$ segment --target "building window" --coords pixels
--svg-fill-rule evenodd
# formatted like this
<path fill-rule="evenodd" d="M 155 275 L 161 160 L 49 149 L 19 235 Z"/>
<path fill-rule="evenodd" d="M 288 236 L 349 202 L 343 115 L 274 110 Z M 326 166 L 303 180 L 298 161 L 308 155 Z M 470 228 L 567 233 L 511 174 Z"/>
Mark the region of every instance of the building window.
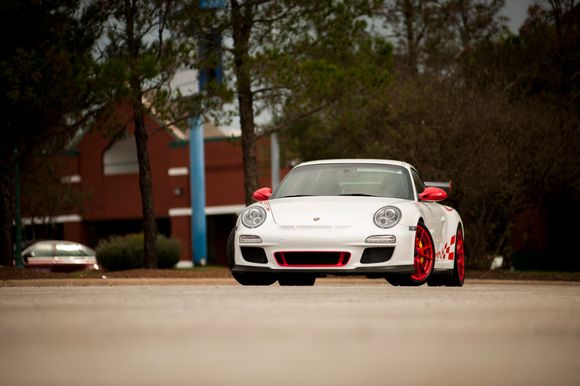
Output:
<path fill-rule="evenodd" d="M 138 173 L 139 167 L 136 146 L 135 137 L 131 135 L 116 141 L 104 152 L 103 159 L 103 169 L 104 175 L 108 175 L 131 174 Z"/>

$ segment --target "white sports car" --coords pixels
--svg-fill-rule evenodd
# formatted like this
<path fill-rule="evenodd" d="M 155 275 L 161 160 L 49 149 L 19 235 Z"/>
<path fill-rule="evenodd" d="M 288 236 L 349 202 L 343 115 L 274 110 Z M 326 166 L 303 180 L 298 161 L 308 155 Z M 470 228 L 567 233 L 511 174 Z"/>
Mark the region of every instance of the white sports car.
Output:
<path fill-rule="evenodd" d="M 228 259 L 232 275 L 241 285 L 269 285 L 278 281 L 280 285 L 313 285 L 317 277 L 328 275 L 364 275 L 370 277 L 383 277 L 393 285 L 420 285 L 426 282 L 431 285 L 463 286 L 465 268 L 464 232 L 460 216 L 453 208 L 437 203 L 447 198 L 447 193 L 442 188 L 451 184 L 423 182 L 418 172 L 410 164 L 400 161 L 338 159 L 302 163 L 291 170 L 274 192 L 269 188 L 262 188 L 254 193 L 255 203 L 247 207 L 241 214 L 228 240 Z"/>

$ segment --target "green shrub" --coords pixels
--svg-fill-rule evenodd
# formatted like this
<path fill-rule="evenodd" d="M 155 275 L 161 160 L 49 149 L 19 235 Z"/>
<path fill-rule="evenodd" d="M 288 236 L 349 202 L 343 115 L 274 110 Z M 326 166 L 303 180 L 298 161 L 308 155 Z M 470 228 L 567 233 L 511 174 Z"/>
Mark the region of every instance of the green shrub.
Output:
<path fill-rule="evenodd" d="M 100 266 L 109 271 L 114 271 L 140 268 L 144 267 L 144 239 L 143 234 L 133 234 L 124 236 L 115 236 L 100 242 L 96 249 L 97 259 Z M 157 258 L 158 268 L 170 268 L 176 265 L 179 260 L 180 252 L 180 244 L 177 240 L 169 239 L 159 234 L 156 241 L 157 249 Z"/>
<path fill-rule="evenodd" d="M 158 236 L 157 241 L 157 262 L 158 268 L 165 269 L 174 267 L 178 263 L 180 256 L 180 249 L 181 247 L 179 241 L 174 239 L 169 239 L 163 236 Z"/>

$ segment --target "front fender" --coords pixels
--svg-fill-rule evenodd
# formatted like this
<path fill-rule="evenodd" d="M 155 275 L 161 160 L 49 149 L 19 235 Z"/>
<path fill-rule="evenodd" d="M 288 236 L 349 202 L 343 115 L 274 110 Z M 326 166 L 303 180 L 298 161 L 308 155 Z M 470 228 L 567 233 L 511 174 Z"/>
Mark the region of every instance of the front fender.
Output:
<path fill-rule="evenodd" d="M 411 227 L 415 227 L 421 219 L 424 219 L 425 215 L 413 200 L 408 202 L 398 204 L 397 207 L 401 210 L 402 216 L 400 224 Z"/>

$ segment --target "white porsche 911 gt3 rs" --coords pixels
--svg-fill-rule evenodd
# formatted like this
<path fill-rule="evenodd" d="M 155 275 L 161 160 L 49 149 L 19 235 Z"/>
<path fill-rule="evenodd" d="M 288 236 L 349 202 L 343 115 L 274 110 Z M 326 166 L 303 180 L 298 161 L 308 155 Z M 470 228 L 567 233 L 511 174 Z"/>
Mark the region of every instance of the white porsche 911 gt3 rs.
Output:
<path fill-rule="evenodd" d="M 269 285 L 278 281 L 280 285 L 313 285 L 317 277 L 328 275 L 365 275 L 369 277 L 383 277 L 393 285 L 420 285 L 426 282 L 431 285 L 463 286 L 465 270 L 465 256 L 462 221 L 458 213 L 450 207 L 437 203 L 447 198 L 447 194 L 441 187 L 446 184 L 424 182 L 417 171 L 407 162 L 365 159 L 361 160 L 337 159 L 302 163 L 291 170 L 274 192 L 269 188 L 262 188 L 254 193 L 255 203 L 247 207 L 241 214 L 228 240 L 228 262 L 233 276 L 241 285 Z"/>

